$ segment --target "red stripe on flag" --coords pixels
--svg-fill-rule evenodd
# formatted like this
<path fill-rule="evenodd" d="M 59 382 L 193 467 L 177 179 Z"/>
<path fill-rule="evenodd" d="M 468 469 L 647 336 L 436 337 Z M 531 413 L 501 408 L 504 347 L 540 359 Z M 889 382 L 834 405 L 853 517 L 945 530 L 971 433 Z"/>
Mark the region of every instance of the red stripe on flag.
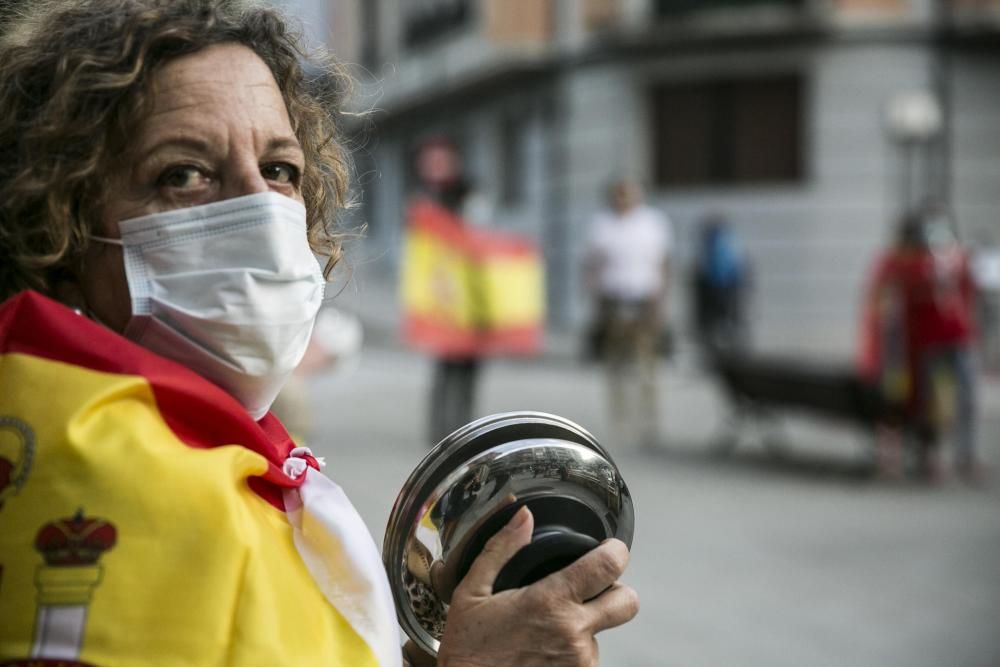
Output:
<path fill-rule="evenodd" d="M 277 418 L 269 413 L 258 422 L 254 421 L 237 401 L 223 390 L 180 364 L 159 356 L 60 304 L 33 291 L 25 291 L 0 304 L 0 353 L 16 352 L 66 363 L 101 372 L 144 377 L 151 386 L 159 411 L 170 430 L 185 444 L 198 448 L 210 448 L 224 445 L 239 444 L 263 456 L 269 463 L 265 475 L 249 479 L 249 487 L 277 508 L 283 510 L 282 489 L 300 486 L 305 476 L 293 481 L 282 472 L 282 465 L 295 444 Z"/>
<path fill-rule="evenodd" d="M 439 319 L 410 313 L 404 316 L 403 328 L 406 341 L 417 348 L 426 350 L 444 358 L 455 357 L 482 356 L 508 354 L 513 355 L 534 355 L 540 351 L 543 336 L 540 326 L 501 327 L 485 330 L 452 326 Z"/>

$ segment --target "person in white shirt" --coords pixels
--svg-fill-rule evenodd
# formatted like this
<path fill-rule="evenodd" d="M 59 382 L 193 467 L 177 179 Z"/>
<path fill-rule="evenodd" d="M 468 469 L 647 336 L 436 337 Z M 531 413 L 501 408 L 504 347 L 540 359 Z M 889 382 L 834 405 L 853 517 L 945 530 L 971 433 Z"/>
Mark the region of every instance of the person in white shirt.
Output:
<path fill-rule="evenodd" d="M 586 256 L 586 272 L 587 286 L 594 300 L 597 317 L 594 342 L 608 369 L 610 416 L 616 437 L 645 446 L 654 446 L 658 438 L 656 367 L 657 352 L 663 328 L 668 282 L 669 259 L 672 242 L 669 221 L 663 213 L 643 203 L 641 186 L 629 179 L 617 179 L 608 188 L 608 209 L 597 214 L 592 225 Z"/>

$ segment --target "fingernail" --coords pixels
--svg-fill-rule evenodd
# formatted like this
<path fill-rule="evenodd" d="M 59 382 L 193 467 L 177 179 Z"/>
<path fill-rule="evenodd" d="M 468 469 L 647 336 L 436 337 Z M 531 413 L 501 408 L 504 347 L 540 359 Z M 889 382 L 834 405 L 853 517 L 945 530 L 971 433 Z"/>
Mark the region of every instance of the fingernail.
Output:
<path fill-rule="evenodd" d="M 527 520 L 530 514 L 527 506 L 523 506 L 518 509 L 506 526 L 506 529 L 512 532 L 515 531 L 523 525 Z"/>

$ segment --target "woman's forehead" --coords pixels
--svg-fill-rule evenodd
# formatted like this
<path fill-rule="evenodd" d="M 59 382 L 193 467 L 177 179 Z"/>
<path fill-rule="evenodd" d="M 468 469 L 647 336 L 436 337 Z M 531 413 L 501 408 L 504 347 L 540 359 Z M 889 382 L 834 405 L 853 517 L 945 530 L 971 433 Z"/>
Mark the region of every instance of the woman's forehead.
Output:
<path fill-rule="evenodd" d="M 165 64 L 153 75 L 152 85 L 153 104 L 150 115 L 172 112 L 206 104 L 233 104 L 239 106 L 249 104 L 255 107 L 271 107 L 285 115 L 284 99 L 269 68 L 254 52 L 245 46 L 233 44 L 219 44 L 180 57 Z"/>

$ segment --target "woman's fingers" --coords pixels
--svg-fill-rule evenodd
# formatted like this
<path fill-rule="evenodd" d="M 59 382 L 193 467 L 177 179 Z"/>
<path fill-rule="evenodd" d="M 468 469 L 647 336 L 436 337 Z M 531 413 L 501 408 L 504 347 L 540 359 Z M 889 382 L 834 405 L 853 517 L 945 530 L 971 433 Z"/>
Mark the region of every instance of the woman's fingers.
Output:
<path fill-rule="evenodd" d="M 616 582 L 612 587 L 592 600 L 584 604 L 584 608 L 591 619 L 590 626 L 595 633 L 622 625 L 636 616 L 640 607 L 638 594 L 630 587 Z"/>
<path fill-rule="evenodd" d="M 595 597 L 613 585 L 623 573 L 629 560 L 629 551 L 624 543 L 616 539 L 609 539 L 563 569 L 548 576 L 539 583 L 546 587 L 556 587 L 561 589 L 571 598 L 577 602 L 583 602 Z"/>
<path fill-rule="evenodd" d="M 460 584 L 460 588 L 469 594 L 482 597 L 492 595 L 494 583 L 499 572 L 520 549 L 530 543 L 533 529 L 533 516 L 526 506 L 522 506 L 513 516 L 506 526 L 489 540 L 474 561 L 469 571 Z"/>
<path fill-rule="evenodd" d="M 436 659 L 432 656 L 426 653 L 411 640 L 403 646 L 404 661 L 404 665 L 408 665 L 411 667 L 435 667 L 436 663 Z"/>
<path fill-rule="evenodd" d="M 488 542 L 453 596 L 438 656 L 439 664 L 467 664 L 515 667 L 568 665 L 595 667 L 599 656 L 595 633 L 626 623 L 638 612 L 638 599 L 632 588 L 616 583 L 628 562 L 628 548 L 618 540 L 606 541 L 567 567 L 524 588 L 493 595 L 492 588 L 497 575 L 515 553 L 531 541 L 534 519 L 523 507 L 502 530 Z"/>

